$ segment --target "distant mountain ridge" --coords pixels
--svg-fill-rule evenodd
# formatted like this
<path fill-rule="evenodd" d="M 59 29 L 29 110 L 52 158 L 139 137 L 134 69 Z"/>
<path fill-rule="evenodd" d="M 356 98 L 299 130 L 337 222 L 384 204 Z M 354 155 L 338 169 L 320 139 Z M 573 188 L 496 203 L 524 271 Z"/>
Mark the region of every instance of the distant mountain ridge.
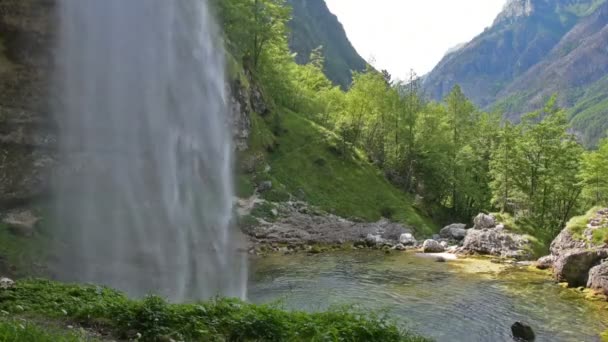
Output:
<path fill-rule="evenodd" d="M 290 43 L 290 49 L 297 54 L 296 61 L 301 64 L 308 63 L 311 51 L 322 45 L 325 58 L 325 72 L 328 78 L 337 85 L 346 88 L 350 85 L 352 78 L 351 71 L 362 71 L 366 69 L 367 63 L 357 52 L 350 42 L 342 25 L 336 16 L 332 14 L 324 0 L 288 0 L 288 4 L 293 7 L 293 17 L 290 23 L 291 30 Z"/>
<path fill-rule="evenodd" d="M 517 121 L 522 113 L 537 109 L 554 93 L 559 94 L 559 104 L 569 109 L 573 126 L 586 145 L 593 146 L 608 128 L 608 63 L 608 2 L 604 0 L 510 0 L 491 26 L 460 49 L 446 56 L 425 78 L 424 87 L 428 95 L 435 100 L 441 100 L 458 83 L 467 95 L 478 105 L 486 109 L 501 108 L 508 118 Z"/>

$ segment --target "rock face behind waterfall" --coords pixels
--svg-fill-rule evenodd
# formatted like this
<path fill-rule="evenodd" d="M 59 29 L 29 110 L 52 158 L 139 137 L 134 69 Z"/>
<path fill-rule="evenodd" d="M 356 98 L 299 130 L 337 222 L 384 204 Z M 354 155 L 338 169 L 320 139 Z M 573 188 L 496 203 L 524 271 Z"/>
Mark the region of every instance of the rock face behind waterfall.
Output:
<path fill-rule="evenodd" d="M 49 113 L 48 106 L 49 81 L 52 64 L 51 43 L 53 39 L 54 23 L 53 19 L 54 0 L 1 0 L 0 5 L 0 191 L 0 206 L 4 209 L 23 205 L 47 193 L 50 181 L 49 170 L 56 164 L 56 156 L 54 150 L 56 140 L 55 125 Z"/>
<path fill-rule="evenodd" d="M 536 266 L 541 269 L 553 268 L 553 274 L 557 281 L 566 283 L 572 287 L 586 286 L 601 293 L 608 295 L 608 246 L 605 241 L 599 241 L 595 237 L 599 233 L 608 229 L 608 209 L 591 210 L 586 216 L 573 218 L 554 240 L 550 246 L 551 255 L 542 258 L 537 261 Z"/>
<path fill-rule="evenodd" d="M 463 253 L 472 254 L 492 255 L 507 258 L 512 258 L 522 260 L 526 260 L 532 257 L 532 249 L 531 242 L 524 236 L 509 231 L 501 224 L 497 223 L 495 217 L 491 215 L 481 213 L 474 220 L 475 225 L 473 229 L 468 230 L 462 246 L 459 250 Z"/>

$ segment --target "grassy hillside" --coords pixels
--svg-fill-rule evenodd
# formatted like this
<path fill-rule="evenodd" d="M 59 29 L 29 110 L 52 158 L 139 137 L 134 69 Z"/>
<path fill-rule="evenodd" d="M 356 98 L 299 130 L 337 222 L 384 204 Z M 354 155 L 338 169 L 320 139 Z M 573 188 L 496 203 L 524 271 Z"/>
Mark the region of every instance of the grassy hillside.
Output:
<path fill-rule="evenodd" d="M 267 174 L 261 171 L 251 177 L 257 180 L 270 179 L 278 189 L 269 196 L 276 196 L 277 191 L 285 191 L 326 211 L 345 217 L 373 221 L 377 220 L 384 216 L 411 226 L 422 234 L 430 234 L 436 231 L 436 226 L 415 208 L 413 198 L 390 184 L 379 169 L 368 162 L 362 152 L 356 150 L 343 155 L 339 146 L 339 140 L 336 135 L 302 116 L 287 110 L 283 109 L 278 111 L 280 120 L 280 129 L 277 135 L 269 138 L 270 128 L 276 120 L 270 117 L 264 120 L 255 114 L 251 155 L 264 153 L 271 168 Z M 249 189 L 248 182 L 241 179 L 241 188 Z"/>

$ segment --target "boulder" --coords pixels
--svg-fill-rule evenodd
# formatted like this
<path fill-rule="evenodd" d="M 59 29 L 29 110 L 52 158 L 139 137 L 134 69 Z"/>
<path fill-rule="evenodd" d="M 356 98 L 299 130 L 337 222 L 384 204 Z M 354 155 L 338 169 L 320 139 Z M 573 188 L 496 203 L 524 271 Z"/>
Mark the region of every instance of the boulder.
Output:
<path fill-rule="evenodd" d="M 583 240 L 575 239 L 570 231 L 567 228 L 562 230 L 558 236 L 551 242 L 550 248 L 551 254 L 555 256 L 559 256 L 564 253 L 570 250 L 575 249 L 584 249 L 588 247 L 588 243 Z"/>
<path fill-rule="evenodd" d="M 544 270 L 552 268 L 555 261 L 556 257 L 552 255 L 548 255 L 541 258 L 537 260 L 535 264 L 536 268 L 543 270 Z"/>
<path fill-rule="evenodd" d="M 535 340 L 535 334 L 533 330 L 528 324 L 521 322 L 515 322 L 511 327 L 512 335 L 513 339 L 517 341 L 522 341 L 526 342 Z"/>
<path fill-rule="evenodd" d="M 271 181 L 265 181 L 261 183 L 260 183 L 258 187 L 257 188 L 258 192 L 262 193 L 268 191 L 272 189 L 273 185 Z"/>
<path fill-rule="evenodd" d="M 8 289 L 13 287 L 15 283 L 14 282 L 13 280 L 5 277 L 1 277 L 3 278 L 0 278 L 0 289 Z"/>
<path fill-rule="evenodd" d="M 587 287 L 594 290 L 601 292 L 606 295 L 608 295 L 608 262 L 604 262 L 590 269 L 588 277 Z"/>
<path fill-rule="evenodd" d="M 587 285 L 589 277 L 589 270 L 600 263 L 602 259 L 608 258 L 608 250 L 604 249 L 597 249 L 593 250 L 583 249 L 575 249 L 566 252 L 562 255 L 558 257 L 554 264 L 554 276 L 558 282 L 567 282 L 570 287 L 578 287 Z"/>
<path fill-rule="evenodd" d="M 441 238 L 457 240 L 459 241 L 464 239 L 466 235 L 466 225 L 464 224 L 451 224 L 441 229 L 440 234 L 439 234 Z"/>
<path fill-rule="evenodd" d="M 380 245 L 384 243 L 384 241 L 381 236 L 381 235 L 368 234 L 365 239 L 365 242 L 368 247 L 374 247 Z"/>
<path fill-rule="evenodd" d="M 449 245 L 447 241 L 441 241 L 440 243 L 443 248 L 444 246 L 444 249 L 447 249 Z"/>
<path fill-rule="evenodd" d="M 403 251 L 407 249 L 406 246 L 400 243 L 396 245 L 392 248 L 399 251 Z"/>
<path fill-rule="evenodd" d="M 14 212 L 7 214 L 3 221 L 7 226 L 10 232 L 15 235 L 25 237 L 29 237 L 33 236 L 35 232 L 35 228 L 37 224 L 40 220 L 40 218 L 33 214 L 31 211 L 26 210 L 22 211 Z"/>
<path fill-rule="evenodd" d="M 531 252 L 532 248 L 531 242 L 525 237 L 521 235 L 508 232 L 504 230 L 490 229 L 469 229 L 462 245 L 461 252 L 468 253 L 498 256 L 504 258 L 512 258 L 520 260 L 528 260 L 533 257 Z"/>
<path fill-rule="evenodd" d="M 494 216 L 482 213 L 479 214 L 479 215 L 474 218 L 474 228 L 477 229 L 487 229 L 494 228 L 496 225 L 496 220 Z"/>
<path fill-rule="evenodd" d="M 441 253 L 445 251 L 445 249 L 438 241 L 429 239 L 430 240 L 425 240 L 423 244 L 423 252 L 426 253 Z"/>
<path fill-rule="evenodd" d="M 417 244 L 417 240 L 415 238 L 411 233 L 405 233 L 400 235 L 399 240 L 400 244 L 402 244 L 405 246 L 412 246 Z"/>

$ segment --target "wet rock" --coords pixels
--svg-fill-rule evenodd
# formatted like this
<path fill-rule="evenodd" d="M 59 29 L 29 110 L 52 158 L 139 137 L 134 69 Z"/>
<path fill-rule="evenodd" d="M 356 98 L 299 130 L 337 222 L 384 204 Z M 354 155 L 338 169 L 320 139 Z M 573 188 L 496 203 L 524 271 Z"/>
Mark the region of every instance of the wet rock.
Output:
<path fill-rule="evenodd" d="M 554 276 L 558 282 L 567 282 L 570 287 L 586 286 L 588 282 L 589 274 L 590 269 L 601 262 L 601 260 L 608 257 L 608 250 L 604 249 L 591 250 L 583 249 L 576 249 L 566 252 L 557 259 L 554 264 Z"/>
<path fill-rule="evenodd" d="M 521 322 L 515 322 L 511 327 L 512 334 L 513 338 L 517 341 L 527 342 L 536 340 L 535 339 L 535 334 L 533 330 L 528 324 Z"/>
<path fill-rule="evenodd" d="M 380 245 L 384 243 L 384 241 L 380 235 L 368 234 L 365 239 L 366 245 L 369 247 L 374 247 Z"/>
<path fill-rule="evenodd" d="M 406 246 L 400 243 L 396 245 L 392 248 L 399 251 L 403 251 L 407 249 Z"/>
<path fill-rule="evenodd" d="M 489 255 L 498 256 L 504 258 L 512 258 L 522 260 L 527 260 L 532 258 L 532 249 L 531 242 L 525 237 L 521 235 L 508 232 L 504 230 L 490 229 L 469 229 L 465 238 L 461 249 L 462 253 Z"/>
<path fill-rule="evenodd" d="M 608 296 L 608 262 L 604 262 L 590 269 L 588 277 L 587 287 L 593 290 L 599 291 Z"/>
<path fill-rule="evenodd" d="M 13 287 L 15 283 L 14 282 L 12 279 L 4 277 L 3 277 L 1 278 L 0 279 L 0 289 L 8 289 Z"/>
<path fill-rule="evenodd" d="M 446 262 L 446 259 L 443 257 L 437 257 L 435 260 L 435 262 L 444 263 Z"/>
<path fill-rule="evenodd" d="M 417 244 L 417 241 L 414 236 L 410 233 L 403 233 L 399 238 L 399 242 L 404 245 L 407 246 L 412 246 Z"/>
<path fill-rule="evenodd" d="M 441 238 L 457 240 L 459 241 L 464 239 L 466 235 L 466 225 L 464 224 L 454 224 L 446 226 L 442 230 L 441 228 L 440 234 L 439 234 Z"/>
<path fill-rule="evenodd" d="M 445 248 L 437 241 L 435 240 L 429 239 L 424 241 L 423 246 L 423 252 L 426 253 L 439 253 L 444 252 Z"/>
<path fill-rule="evenodd" d="M 537 260 L 535 264 L 536 268 L 543 270 L 544 270 L 552 268 L 555 261 L 556 257 L 552 255 L 548 255 L 541 258 Z"/>
<path fill-rule="evenodd" d="M 33 214 L 31 211 L 26 210 L 24 211 L 18 211 L 7 214 L 3 221 L 7 226 L 10 232 L 15 235 L 25 237 L 29 237 L 33 236 L 35 232 L 35 228 L 37 224 L 40 220 L 40 218 Z"/>
<path fill-rule="evenodd" d="M 260 183 L 257 188 L 258 192 L 262 193 L 265 192 L 266 192 L 272 189 L 273 185 L 271 181 L 265 181 L 261 183 Z"/>
<path fill-rule="evenodd" d="M 496 220 L 494 216 L 482 213 L 479 214 L 479 215 L 474 218 L 474 228 L 477 229 L 485 229 L 494 228 L 496 225 Z"/>

